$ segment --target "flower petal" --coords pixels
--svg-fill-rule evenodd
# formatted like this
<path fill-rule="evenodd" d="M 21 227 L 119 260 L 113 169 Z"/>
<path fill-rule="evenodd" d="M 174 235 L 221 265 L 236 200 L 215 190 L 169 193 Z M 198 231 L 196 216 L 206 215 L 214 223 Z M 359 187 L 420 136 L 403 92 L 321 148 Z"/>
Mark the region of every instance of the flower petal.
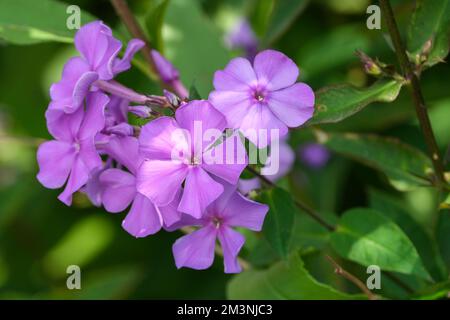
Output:
<path fill-rule="evenodd" d="M 173 118 L 167 117 L 162 117 L 148 123 L 142 127 L 139 139 L 139 150 L 145 158 L 155 160 L 166 160 L 177 159 L 177 156 L 184 157 L 180 154 L 186 155 L 188 152 L 188 142 L 185 131 L 181 129 Z"/>
<path fill-rule="evenodd" d="M 155 66 L 160 77 L 165 83 L 170 83 L 175 80 L 179 78 L 179 71 L 174 67 L 170 61 L 169 61 L 164 57 L 157 51 L 152 49 L 151 54 L 155 64 Z"/>
<path fill-rule="evenodd" d="M 266 105 L 256 104 L 249 111 L 243 120 L 240 129 L 243 134 L 246 137 L 259 148 L 265 148 L 269 144 L 273 136 L 284 137 L 288 132 L 286 125 L 277 118 Z"/>
<path fill-rule="evenodd" d="M 226 226 L 222 226 L 219 230 L 217 236 L 221 244 L 223 252 L 225 273 L 238 273 L 242 271 L 242 269 L 238 262 L 237 258 L 238 254 L 245 242 L 245 237 L 238 232 Z"/>
<path fill-rule="evenodd" d="M 133 137 L 121 137 L 115 136 L 110 139 L 108 143 L 104 148 L 105 152 L 115 160 L 124 166 L 134 174 L 137 174 L 138 169 L 142 161 L 142 160 L 138 151 L 139 150 L 139 146 L 137 138 Z"/>
<path fill-rule="evenodd" d="M 91 71 L 88 64 L 82 58 L 78 57 L 73 57 L 68 60 L 64 66 L 62 71 L 61 80 L 51 85 L 50 90 L 50 96 L 52 100 L 61 100 L 73 97 L 74 89 L 77 82 L 84 73 Z"/>
<path fill-rule="evenodd" d="M 248 92 L 230 91 L 214 91 L 210 93 L 210 94 L 208 99 L 215 108 L 223 114 L 226 118 L 227 122 L 227 126 L 234 129 L 240 127 L 242 120 L 246 115 L 249 110 L 253 104 Z"/>
<path fill-rule="evenodd" d="M 114 61 L 113 68 L 113 73 L 116 74 L 120 73 L 129 69 L 130 69 L 131 65 L 131 61 L 136 53 L 145 46 L 145 44 L 142 40 L 138 39 L 133 39 L 128 42 L 128 44 L 126 50 L 122 58 L 123 59 L 117 59 Z"/>
<path fill-rule="evenodd" d="M 208 205 L 218 198 L 223 191 L 223 186 L 210 177 L 201 167 L 192 167 L 190 170 L 186 178 L 184 190 L 178 209 L 182 212 L 186 213 L 196 218 L 200 218 Z"/>
<path fill-rule="evenodd" d="M 308 121 L 313 116 L 315 99 L 313 90 L 307 85 L 303 83 L 297 83 L 290 87 L 280 90 L 272 92 L 268 102 L 268 106 L 275 115 L 289 127 L 297 127 Z"/>
<path fill-rule="evenodd" d="M 48 188 L 54 189 L 62 187 L 66 181 L 71 170 L 76 154 L 76 150 L 71 144 L 64 142 L 54 140 L 45 142 L 39 146 L 37 153 L 37 160 L 40 169 L 37 178 L 41 184 Z"/>
<path fill-rule="evenodd" d="M 103 190 L 101 197 L 105 208 L 108 212 L 115 213 L 120 212 L 126 209 L 134 199 L 136 195 L 135 178 L 132 174 L 119 169 L 112 168 L 104 171 L 100 176 L 100 182 Z"/>
<path fill-rule="evenodd" d="M 181 189 L 179 189 L 176 194 L 173 200 L 169 205 L 160 207 L 158 208 L 161 215 L 164 223 L 164 227 L 167 228 L 172 226 L 176 223 L 180 221 L 182 214 L 178 209 L 178 207 L 181 197 Z"/>
<path fill-rule="evenodd" d="M 78 134 L 80 127 L 82 121 L 84 116 L 84 112 L 82 108 L 79 108 L 76 112 L 69 114 L 65 113 L 63 110 L 56 107 L 54 102 L 51 102 L 45 114 L 47 125 L 48 130 L 53 137 L 59 140 L 70 142 L 74 142 Z"/>
<path fill-rule="evenodd" d="M 163 221 L 160 214 L 158 210 L 155 206 L 149 199 L 142 195 L 138 193 L 136 193 L 131 209 L 122 223 L 122 227 L 129 233 L 134 236 L 138 238 L 147 236 L 153 234 L 157 232 L 161 229 Z"/>
<path fill-rule="evenodd" d="M 78 134 L 78 138 L 81 140 L 85 139 L 89 137 L 93 137 L 104 128 L 105 124 L 105 108 L 109 100 L 108 96 L 100 92 L 93 92 L 88 95 L 86 102 L 86 110 L 83 121 Z"/>
<path fill-rule="evenodd" d="M 70 206 L 72 202 L 72 194 L 79 190 L 89 179 L 90 170 L 86 167 L 83 161 L 77 157 L 74 162 L 72 168 L 67 184 L 63 192 L 58 197 L 58 199 L 67 205 Z"/>
<path fill-rule="evenodd" d="M 256 55 L 254 62 L 254 69 L 258 79 L 258 84 L 265 86 L 269 91 L 276 90 L 290 86 L 295 83 L 299 74 L 299 70 L 296 64 L 288 57 L 282 53 L 274 50 L 265 50 Z"/>
<path fill-rule="evenodd" d="M 169 160 L 168 161 L 156 160 L 146 160 L 141 165 L 138 171 L 137 180 L 137 190 L 151 200 L 156 206 L 164 206 L 169 204 L 174 198 L 187 174 L 188 170 L 187 166 L 185 164 Z"/>
<path fill-rule="evenodd" d="M 198 270 L 208 269 L 212 264 L 214 260 L 214 253 L 217 230 L 213 225 L 209 225 L 180 238 L 173 244 L 172 250 L 177 268 L 186 267 Z"/>
<path fill-rule="evenodd" d="M 214 75 L 214 82 L 213 82 L 215 90 L 238 91 L 245 91 L 249 90 L 250 86 L 256 85 L 257 81 L 256 76 L 251 64 L 248 60 L 244 58 L 239 57 L 231 60 L 228 64 L 223 71 L 219 70 Z"/>

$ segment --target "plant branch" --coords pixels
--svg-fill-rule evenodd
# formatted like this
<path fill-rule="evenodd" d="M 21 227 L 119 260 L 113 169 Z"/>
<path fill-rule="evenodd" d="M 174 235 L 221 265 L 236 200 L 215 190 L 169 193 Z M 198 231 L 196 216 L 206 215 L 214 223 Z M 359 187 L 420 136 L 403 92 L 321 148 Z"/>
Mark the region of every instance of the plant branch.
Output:
<path fill-rule="evenodd" d="M 378 300 L 378 297 L 370 291 L 364 283 L 359 279 L 355 276 L 344 269 L 333 259 L 328 255 L 326 255 L 327 260 L 333 265 L 335 269 L 335 273 L 343 277 L 351 282 L 355 285 L 367 296 L 369 300 Z"/>
<path fill-rule="evenodd" d="M 389 0 L 379 0 L 380 6 L 388 28 L 402 72 L 406 80 L 409 81 L 412 97 L 420 124 L 433 164 L 438 184 L 441 189 L 445 185 L 444 170 L 443 164 L 432 128 L 424 98 L 421 89 L 419 80 L 413 69 L 406 53 L 406 50 L 400 35 L 396 21 Z"/>
<path fill-rule="evenodd" d="M 239 263 L 244 271 L 251 269 L 251 265 L 249 262 L 238 256 L 237 259 Z M 196 230 L 192 227 L 184 227 L 180 229 L 184 234 L 189 234 L 195 231 Z M 223 251 L 221 247 L 216 243 L 215 248 L 215 253 L 222 257 L 223 257 Z"/>
<path fill-rule="evenodd" d="M 299 201 L 294 199 L 294 202 L 297 207 L 306 213 L 324 227 L 330 231 L 334 231 L 335 227 L 324 220 L 317 212 L 307 205 Z M 253 168 L 247 165 L 246 170 L 250 172 L 254 175 L 256 176 L 263 182 L 267 185 L 273 187 L 277 187 L 275 184 L 266 177 L 262 175 Z"/>

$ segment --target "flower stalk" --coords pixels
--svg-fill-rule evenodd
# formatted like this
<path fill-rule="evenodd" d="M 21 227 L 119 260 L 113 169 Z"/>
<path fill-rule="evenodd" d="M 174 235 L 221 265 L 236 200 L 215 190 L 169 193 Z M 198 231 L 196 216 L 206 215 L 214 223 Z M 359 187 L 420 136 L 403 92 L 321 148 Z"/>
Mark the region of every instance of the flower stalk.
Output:
<path fill-rule="evenodd" d="M 442 188 L 445 186 L 444 169 L 443 163 L 431 124 L 426 104 L 423 95 L 418 77 L 414 71 L 408 58 L 404 44 L 401 38 L 391 5 L 390 4 L 389 0 L 380 0 L 379 3 L 389 31 L 402 72 L 409 85 L 417 115 L 434 168 L 438 187 Z"/>

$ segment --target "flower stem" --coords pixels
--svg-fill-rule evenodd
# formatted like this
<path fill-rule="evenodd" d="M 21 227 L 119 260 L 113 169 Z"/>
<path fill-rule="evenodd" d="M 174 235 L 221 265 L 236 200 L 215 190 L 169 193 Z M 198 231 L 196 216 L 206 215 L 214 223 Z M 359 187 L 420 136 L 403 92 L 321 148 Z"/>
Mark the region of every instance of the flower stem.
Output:
<path fill-rule="evenodd" d="M 378 298 L 377 296 L 372 293 L 362 281 L 355 276 L 344 269 L 333 259 L 328 255 L 326 255 L 326 257 L 334 267 L 335 269 L 335 273 L 339 275 L 340 275 L 354 284 L 367 296 L 369 300 L 377 300 Z"/>
<path fill-rule="evenodd" d="M 441 189 L 445 185 L 444 172 L 444 168 L 437 143 L 433 132 L 426 105 L 421 89 L 419 80 L 413 69 L 406 53 L 406 50 L 400 35 L 396 21 L 389 0 L 379 0 L 383 16 L 384 16 L 392 41 L 394 45 L 396 54 L 404 76 L 409 82 L 413 100 L 422 131 L 433 163 L 438 185 Z"/>
<path fill-rule="evenodd" d="M 334 231 L 335 227 L 327 222 L 313 209 L 307 205 L 295 199 L 293 199 L 293 200 L 295 204 L 298 208 L 306 213 L 324 227 L 330 231 Z M 246 170 L 250 172 L 254 175 L 256 176 L 263 182 L 267 185 L 271 187 L 277 187 L 275 184 L 266 177 L 262 175 L 253 168 L 247 165 Z"/>

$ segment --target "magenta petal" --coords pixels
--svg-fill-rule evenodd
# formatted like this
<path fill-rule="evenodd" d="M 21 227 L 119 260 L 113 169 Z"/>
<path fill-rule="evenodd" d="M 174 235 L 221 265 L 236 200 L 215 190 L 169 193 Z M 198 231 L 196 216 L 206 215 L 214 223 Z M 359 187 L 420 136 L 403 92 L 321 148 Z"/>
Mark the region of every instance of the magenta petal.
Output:
<path fill-rule="evenodd" d="M 223 191 L 223 186 L 210 177 L 201 167 L 192 167 L 190 170 L 186 178 L 184 190 L 178 209 L 182 212 L 186 213 L 196 218 L 200 218 L 208 205 L 218 198 Z"/>
<path fill-rule="evenodd" d="M 37 159 L 39 167 L 39 173 L 37 174 L 37 178 L 41 184 L 48 188 L 54 189 L 63 186 L 68 177 L 76 155 L 76 150 L 71 144 L 64 142 L 54 140 L 52 141 L 45 142 L 39 146 L 37 153 Z"/>
<path fill-rule="evenodd" d="M 77 157 L 74 162 L 72 168 L 67 184 L 64 190 L 58 197 L 58 199 L 67 205 L 70 206 L 72 202 L 72 194 L 79 190 L 88 180 L 90 171 L 85 165 L 83 161 Z"/>
<path fill-rule="evenodd" d="M 52 100 L 61 100 L 68 99 L 70 105 L 74 92 L 74 88 L 76 84 L 79 80 L 82 75 L 90 71 L 89 66 L 82 58 L 78 57 L 74 57 L 69 59 L 64 66 L 62 73 L 61 80 L 50 87 L 50 95 Z"/>
<path fill-rule="evenodd" d="M 138 152 L 139 147 L 137 138 L 133 137 L 112 137 L 107 144 L 104 149 L 106 153 L 119 163 L 123 165 L 135 175 L 137 172 L 139 167 L 142 162 L 141 158 Z"/>
<path fill-rule="evenodd" d="M 226 225 L 237 227 L 243 227 L 255 231 L 261 231 L 265 216 L 269 209 L 267 205 L 263 204 L 250 200 L 246 198 L 238 192 L 234 192 L 228 200 L 226 205 L 222 206 L 221 215 L 223 218 Z"/>
<path fill-rule="evenodd" d="M 104 168 L 98 168 L 92 171 L 91 171 L 89 179 L 86 184 L 83 191 L 84 191 L 91 202 L 94 206 L 99 207 L 101 206 L 102 202 L 102 196 L 103 188 L 100 182 L 100 175 L 106 170 L 105 166 Z"/>
<path fill-rule="evenodd" d="M 224 261 L 225 273 L 238 273 L 242 271 L 242 269 L 238 262 L 237 258 L 238 254 L 245 242 L 244 236 L 230 228 L 223 225 L 219 230 L 217 235 L 221 245 L 223 251 Z"/>
<path fill-rule="evenodd" d="M 78 134 L 78 138 L 81 140 L 89 137 L 93 137 L 100 131 L 104 128 L 105 122 L 105 116 L 104 114 L 106 105 L 109 101 L 108 96 L 100 92 L 93 92 L 88 95 L 86 102 L 86 110 L 85 115 Z"/>
<path fill-rule="evenodd" d="M 274 133 L 281 137 L 285 136 L 288 132 L 286 125 L 277 118 L 266 105 L 255 104 L 248 112 L 243 120 L 240 128 L 245 137 L 246 137 L 259 148 L 265 148 L 270 142 Z M 271 131 L 275 129 L 275 133 Z"/>
<path fill-rule="evenodd" d="M 236 91 L 245 91 L 249 90 L 250 86 L 255 85 L 257 82 L 256 76 L 251 64 L 247 59 L 238 57 L 231 60 L 228 64 L 223 71 L 217 71 L 214 76 L 214 86 L 215 90 Z"/>
<path fill-rule="evenodd" d="M 181 189 L 179 189 L 173 200 L 169 205 L 160 207 L 158 208 L 163 220 L 165 228 L 172 226 L 176 223 L 180 221 L 182 214 L 178 209 L 178 207 L 181 197 Z"/>
<path fill-rule="evenodd" d="M 143 47 L 145 46 L 145 44 L 142 40 L 138 39 L 131 39 L 128 44 L 125 52 L 121 60 L 118 59 L 114 62 L 113 67 L 113 73 L 115 74 L 120 73 L 129 69 L 130 69 L 131 65 L 131 61 L 136 53 Z"/>
<path fill-rule="evenodd" d="M 297 80 L 299 73 L 298 67 L 296 65 L 291 59 L 282 53 L 274 50 L 265 50 L 256 55 L 254 62 L 254 69 L 258 79 L 258 84 L 266 86 L 268 90 L 273 91 L 293 85 Z"/>
<path fill-rule="evenodd" d="M 229 128 L 239 128 L 241 124 L 243 119 L 253 104 L 248 92 L 218 91 L 214 91 L 210 93 L 209 98 L 208 98 L 212 105 L 226 117 L 227 123 Z"/>
<path fill-rule="evenodd" d="M 186 165 L 182 163 L 169 160 L 168 161 L 156 160 L 147 160 L 143 162 L 138 171 L 137 180 L 137 190 L 148 198 L 158 206 L 164 206 L 169 204 L 174 199 L 177 192 L 181 187 L 181 185 L 187 174 L 188 169 Z"/>
<path fill-rule="evenodd" d="M 173 155 L 172 153 L 181 155 L 182 154 L 187 154 L 188 150 L 188 141 L 186 137 L 186 132 L 180 128 L 174 119 L 169 117 L 161 117 L 143 126 L 139 138 L 139 145 L 140 151 L 145 158 L 149 159 L 168 160 L 172 159 Z"/>
<path fill-rule="evenodd" d="M 214 260 L 214 253 L 217 230 L 213 225 L 209 225 L 180 238 L 173 244 L 172 250 L 177 268 L 186 267 L 198 270 L 208 269 L 212 264 Z"/>
<path fill-rule="evenodd" d="M 100 176 L 100 181 L 103 191 L 101 196 L 105 208 L 108 212 L 115 213 L 125 210 L 130 204 L 136 196 L 135 177 L 129 173 L 119 169 L 112 168 L 104 171 Z"/>
<path fill-rule="evenodd" d="M 307 85 L 303 83 L 297 83 L 290 87 L 277 91 L 272 92 L 269 99 L 268 104 L 269 107 L 274 114 L 289 127 L 297 127 L 308 121 L 313 116 L 315 99 L 313 90 Z"/>
<path fill-rule="evenodd" d="M 260 179 L 257 177 L 249 179 L 239 179 L 238 185 L 238 189 L 241 193 L 245 195 L 249 193 L 254 190 L 259 189 L 261 186 Z"/>
<path fill-rule="evenodd" d="M 122 227 L 129 233 L 134 236 L 138 238 L 147 236 L 158 232 L 161 228 L 163 222 L 160 214 L 158 210 L 152 202 L 144 196 L 138 193 L 137 193 L 134 199 L 131 209 L 122 223 Z"/>

